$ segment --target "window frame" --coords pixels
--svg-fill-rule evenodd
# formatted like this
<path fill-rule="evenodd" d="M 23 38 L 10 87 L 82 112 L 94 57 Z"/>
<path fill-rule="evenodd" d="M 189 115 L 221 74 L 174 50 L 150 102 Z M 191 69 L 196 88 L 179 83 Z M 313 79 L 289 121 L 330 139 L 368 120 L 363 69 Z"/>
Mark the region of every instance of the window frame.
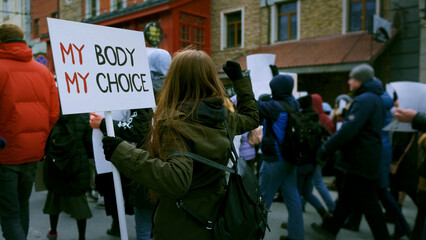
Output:
<path fill-rule="evenodd" d="M 343 11 L 342 12 L 342 34 L 353 32 L 366 31 L 368 26 L 360 30 L 352 31 L 350 29 L 350 23 L 351 25 L 350 18 L 350 13 L 351 15 L 350 8 L 351 0 L 342 0 Z M 380 16 L 380 11 L 381 7 L 380 0 L 375 0 L 376 5 L 375 8 L 375 14 L 379 16 Z M 363 2 L 363 6 L 368 0 L 361 0 Z M 366 25 L 366 19 L 364 16 L 364 23 L 361 23 Z M 364 11 L 364 6 L 363 8 L 363 13 Z"/>
<path fill-rule="evenodd" d="M 100 15 L 100 0 L 87 0 L 85 1 L 86 5 L 85 6 L 86 18 L 89 18 L 94 17 Z M 92 1 L 96 3 L 96 8 L 95 15 L 93 15 Z"/>
<path fill-rule="evenodd" d="M 240 8 L 230 9 L 222 11 L 221 12 L 221 33 L 220 37 L 221 39 L 220 44 L 221 42 L 220 48 L 221 50 L 228 49 L 244 48 L 244 28 L 245 24 L 244 17 L 244 6 Z M 237 46 L 228 47 L 227 37 L 228 35 L 228 24 L 226 15 L 228 15 L 236 12 L 240 12 L 241 14 L 241 45 Z M 238 31 L 234 32 L 237 36 L 238 32 Z"/>
<path fill-rule="evenodd" d="M 272 5 L 271 6 L 271 20 L 270 18 L 271 26 L 271 36 L 270 34 L 271 39 L 271 43 L 284 42 L 292 41 L 296 41 L 300 40 L 300 20 L 301 4 L 300 0 L 289 0 L 285 1 L 277 1 Z M 297 23 L 296 38 L 294 39 L 282 40 L 278 40 L 279 32 L 279 24 L 278 20 L 279 16 L 279 6 L 286 3 L 291 3 L 289 2 L 294 2 L 297 4 L 297 8 L 296 12 L 297 16 Z M 291 32 L 291 27 L 287 30 Z M 287 23 L 291 25 L 291 21 Z"/>
<path fill-rule="evenodd" d="M 191 13 L 184 12 L 180 12 L 179 16 L 178 27 L 178 46 L 177 44 L 178 49 L 182 49 L 189 45 L 192 45 L 196 47 L 196 49 L 206 51 L 207 47 L 206 39 L 207 29 L 206 25 L 207 23 L 207 18 L 203 17 L 204 16 L 195 15 Z M 185 18 L 192 18 L 192 21 L 185 21 L 184 22 Z"/>
<path fill-rule="evenodd" d="M 127 7 L 127 0 L 114 0 L 110 0 L 110 12 L 116 11 L 117 10 L 122 9 Z M 122 6 L 119 9 L 118 5 L 119 1 L 121 1 Z"/>
<path fill-rule="evenodd" d="M 3 10 L 3 20 L 5 21 L 9 19 L 10 17 L 10 4 L 9 0 L 2 0 Z"/>

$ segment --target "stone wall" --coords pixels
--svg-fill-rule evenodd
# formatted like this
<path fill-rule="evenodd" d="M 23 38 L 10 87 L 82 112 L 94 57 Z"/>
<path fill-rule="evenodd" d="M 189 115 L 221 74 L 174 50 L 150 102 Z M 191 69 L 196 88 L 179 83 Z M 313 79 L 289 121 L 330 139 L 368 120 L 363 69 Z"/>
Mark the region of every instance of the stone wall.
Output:
<path fill-rule="evenodd" d="M 82 16 L 83 12 L 82 11 L 82 1 L 72 1 L 60 0 L 60 3 L 59 18 L 74 21 L 80 21 L 83 19 Z"/>

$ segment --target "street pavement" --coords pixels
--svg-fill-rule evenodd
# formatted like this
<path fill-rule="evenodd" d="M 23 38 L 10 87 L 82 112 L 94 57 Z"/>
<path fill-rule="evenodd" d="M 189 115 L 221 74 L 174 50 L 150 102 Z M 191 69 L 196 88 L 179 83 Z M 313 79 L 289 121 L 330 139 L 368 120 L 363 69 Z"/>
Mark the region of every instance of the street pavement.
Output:
<path fill-rule="evenodd" d="M 30 226 L 28 240 L 34 240 L 47 239 L 46 235 L 49 229 L 49 216 L 42 212 L 47 193 L 46 191 L 38 192 L 33 191 L 30 200 Z M 106 230 L 111 226 L 111 217 L 106 216 L 104 208 L 97 206 L 96 201 L 88 201 L 93 215 L 93 217 L 87 220 L 86 240 L 116 240 L 121 238 L 107 235 Z M 286 230 L 279 227 L 284 220 L 287 221 L 287 211 L 283 203 L 278 202 L 274 202 L 271 207 L 271 212 L 269 213 L 268 220 L 272 232 L 267 232 L 265 240 L 279 240 L 280 236 L 288 234 Z M 76 221 L 67 215 L 61 212 L 58 225 L 58 240 L 78 240 L 78 235 Z M 316 212 L 313 207 L 307 204 L 305 214 L 304 212 L 305 240 L 317 240 L 321 239 L 312 229 L 310 225 L 314 222 L 320 223 L 320 217 Z M 343 229 L 339 233 L 336 240 L 368 240 L 373 238 L 369 228 L 364 217 L 358 233 Z M 404 203 L 403 209 L 403 213 L 411 227 L 413 226 L 415 217 L 417 210 L 411 199 L 407 197 Z M 134 220 L 133 216 L 126 216 L 129 239 L 135 239 Z M 393 233 L 393 225 L 388 224 L 389 233 Z M 324 177 L 325 182 L 331 182 L 331 177 Z M 338 193 L 331 191 L 332 196 L 335 198 Z M 318 196 L 318 193 L 314 193 Z"/>

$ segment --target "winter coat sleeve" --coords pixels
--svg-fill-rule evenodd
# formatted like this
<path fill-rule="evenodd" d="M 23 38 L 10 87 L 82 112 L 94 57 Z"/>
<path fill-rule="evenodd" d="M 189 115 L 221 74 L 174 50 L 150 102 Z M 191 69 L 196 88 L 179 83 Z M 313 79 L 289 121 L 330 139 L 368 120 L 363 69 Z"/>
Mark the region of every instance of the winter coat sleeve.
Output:
<path fill-rule="evenodd" d="M 324 150 L 329 153 L 332 153 L 337 150 L 350 141 L 357 135 L 367 122 L 369 117 L 374 110 L 374 106 L 372 104 L 368 104 L 368 98 L 361 99 L 355 99 L 352 103 L 350 108 L 346 114 L 345 119 L 341 127 L 328 141 L 323 144 Z"/>
<path fill-rule="evenodd" d="M 121 138 L 127 141 L 132 142 L 139 144 L 143 141 L 149 130 L 152 124 L 151 120 L 152 118 L 152 109 L 137 109 L 131 111 L 131 115 L 127 122 L 121 121 L 113 121 L 114 131 L 116 136 Z M 104 135 L 107 135 L 106 128 L 105 119 L 103 119 L 100 128 Z"/>
<path fill-rule="evenodd" d="M 426 113 L 418 112 L 414 118 L 412 123 L 412 127 L 417 130 L 424 132 L 426 132 Z"/>
<path fill-rule="evenodd" d="M 256 103 L 252 89 L 251 81 L 249 77 L 244 78 L 239 80 L 234 81 L 233 84 L 234 89 L 237 95 L 237 112 L 233 113 L 228 110 L 227 113 L 227 120 L 230 126 L 233 136 L 242 134 L 246 132 L 254 129 L 258 127 L 259 123 L 259 115 L 258 111 L 256 107 Z"/>
<path fill-rule="evenodd" d="M 59 117 L 60 111 L 60 107 L 58 90 L 56 86 L 56 84 L 53 75 L 49 73 L 49 76 L 51 80 L 50 97 L 49 116 L 49 131 L 51 130 L 53 126 L 57 121 Z"/>
<path fill-rule="evenodd" d="M 162 196 L 178 199 L 183 197 L 189 189 L 192 181 L 192 175 L 193 167 L 191 159 L 181 156 L 177 156 L 164 161 L 158 158 L 151 157 L 148 151 L 136 148 L 132 145 L 124 141 L 122 141 L 114 152 L 111 158 L 111 162 L 115 165 L 120 172 L 139 183 L 157 192 Z M 180 149 L 176 146 L 174 146 L 173 141 L 164 140 L 163 143 L 165 152 L 170 152 L 174 149 Z"/>

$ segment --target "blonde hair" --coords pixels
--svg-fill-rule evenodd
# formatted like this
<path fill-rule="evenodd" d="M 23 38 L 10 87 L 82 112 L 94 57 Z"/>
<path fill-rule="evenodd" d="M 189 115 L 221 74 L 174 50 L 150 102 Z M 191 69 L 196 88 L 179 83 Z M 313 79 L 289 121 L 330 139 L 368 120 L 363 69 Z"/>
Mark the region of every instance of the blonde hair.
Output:
<path fill-rule="evenodd" d="M 0 40 L 1 42 L 5 42 L 6 40 L 15 39 L 23 39 L 24 34 L 22 30 L 19 26 L 13 24 L 7 23 L 0 25 Z"/>

